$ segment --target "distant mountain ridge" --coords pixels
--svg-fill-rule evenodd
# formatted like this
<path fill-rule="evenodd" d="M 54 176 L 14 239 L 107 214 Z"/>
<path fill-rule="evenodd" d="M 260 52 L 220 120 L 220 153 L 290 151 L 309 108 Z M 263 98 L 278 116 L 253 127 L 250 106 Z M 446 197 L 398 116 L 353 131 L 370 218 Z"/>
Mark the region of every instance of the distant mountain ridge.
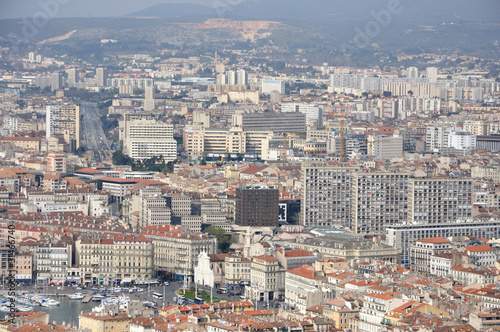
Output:
<path fill-rule="evenodd" d="M 446 21 L 464 20 L 482 22 L 500 22 L 500 0 L 390 0 L 386 1 L 380 0 L 311 0 L 307 1 L 301 0 L 242 0 L 239 4 L 223 6 L 214 8 L 197 4 L 181 3 L 183 4 L 169 3 L 160 4 L 128 15 L 135 17 L 157 17 L 161 18 L 196 17 L 265 20 L 287 20 L 313 22 L 327 22 L 331 20 L 339 21 L 360 20 L 366 20 L 373 19 L 372 11 L 378 12 L 387 8 L 392 4 L 401 9 L 400 13 L 391 17 L 396 20 L 414 22 L 421 25 L 436 24 Z M 222 0 L 219 2 L 215 0 L 214 4 L 222 4 L 227 2 Z"/>

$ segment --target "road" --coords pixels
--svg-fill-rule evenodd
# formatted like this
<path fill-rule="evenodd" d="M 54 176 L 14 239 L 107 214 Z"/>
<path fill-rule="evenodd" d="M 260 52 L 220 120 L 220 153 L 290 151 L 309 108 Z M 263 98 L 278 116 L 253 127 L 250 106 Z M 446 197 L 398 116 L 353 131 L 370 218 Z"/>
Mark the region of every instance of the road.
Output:
<path fill-rule="evenodd" d="M 111 154 L 111 149 L 109 143 L 103 130 L 99 115 L 98 108 L 96 103 L 80 103 L 80 111 L 82 115 L 82 136 L 84 144 L 88 150 L 92 152 L 92 161 L 97 162 L 101 162 L 110 158 Z"/>

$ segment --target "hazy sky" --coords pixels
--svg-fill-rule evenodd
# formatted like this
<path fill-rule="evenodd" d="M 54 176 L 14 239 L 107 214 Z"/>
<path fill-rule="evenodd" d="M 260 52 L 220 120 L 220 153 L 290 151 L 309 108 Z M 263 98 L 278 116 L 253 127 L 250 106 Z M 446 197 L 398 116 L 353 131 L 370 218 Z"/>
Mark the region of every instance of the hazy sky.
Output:
<path fill-rule="evenodd" d="M 229 6 L 229 8 L 243 7 L 243 11 L 251 8 L 258 16 L 260 8 L 264 8 L 273 0 L 0 0 L 0 19 L 40 16 L 42 20 L 46 17 L 45 12 L 49 13 L 49 18 L 56 17 L 119 17 L 139 11 L 161 3 L 194 4 L 199 4 L 209 7 Z M 455 14 L 456 19 L 464 15 L 480 21 L 484 20 L 496 22 L 500 22 L 500 0 L 392 0 L 400 3 L 405 9 L 405 13 L 408 17 L 398 16 L 398 19 L 415 19 L 427 17 L 447 17 L 451 14 Z M 301 17 L 311 8 L 317 11 L 325 10 L 339 13 L 352 12 L 369 14 L 371 9 L 381 10 L 388 6 L 389 0 L 295 0 L 275 0 L 278 6 L 268 8 L 273 8 L 275 16 L 284 15 L 290 11 L 294 14 L 289 16 L 294 18 Z M 294 4 L 287 7 L 288 1 Z M 55 4 L 56 10 L 53 10 Z"/>
<path fill-rule="evenodd" d="M 111 17 L 125 15 L 161 3 L 194 3 L 201 4 L 212 7 L 227 4 L 238 3 L 249 0 L 0 0 L 0 19 L 26 17 L 31 17 L 44 9 L 44 4 L 58 4 L 58 9 L 52 17 L 84 17 L 89 16 L 94 17 L 98 16 Z M 53 8 L 49 6 L 45 8 Z"/>

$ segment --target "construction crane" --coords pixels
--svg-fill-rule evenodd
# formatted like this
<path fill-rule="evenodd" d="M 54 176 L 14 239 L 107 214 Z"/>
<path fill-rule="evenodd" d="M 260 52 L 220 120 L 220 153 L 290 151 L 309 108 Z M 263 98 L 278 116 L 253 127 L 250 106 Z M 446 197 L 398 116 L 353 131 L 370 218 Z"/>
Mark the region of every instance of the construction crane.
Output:
<path fill-rule="evenodd" d="M 287 140 L 287 136 L 306 136 L 306 134 L 304 133 L 288 132 L 284 132 L 283 135 L 283 161 L 286 161 L 287 159 Z"/>
<path fill-rule="evenodd" d="M 343 112 L 340 114 L 328 112 L 329 115 L 336 117 L 340 117 L 340 157 L 341 161 L 344 161 L 344 123 L 345 117 L 343 113 Z"/>

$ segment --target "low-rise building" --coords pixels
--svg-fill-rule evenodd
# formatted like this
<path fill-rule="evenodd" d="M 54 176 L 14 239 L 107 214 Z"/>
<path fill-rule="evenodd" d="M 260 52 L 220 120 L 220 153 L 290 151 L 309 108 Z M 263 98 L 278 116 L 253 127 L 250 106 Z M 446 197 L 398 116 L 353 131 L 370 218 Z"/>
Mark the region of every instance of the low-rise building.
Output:
<path fill-rule="evenodd" d="M 314 267 L 308 265 L 304 265 L 297 268 L 293 269 L 287 271 L 285 277 L 285 300 L 289 305 L 297 308 L 301 314 L 306 314 L 306 309 L 315 305 L 319 305 L 323 304 L 325 300 L 329 298 L 330 293 L 323 289 L 323 283 L 328 280 L 324 273 L 320 271 L 315 271 Z M 305 300 L 305 306 L 302 306 L 301 298 Z"/>
<path fill-rule="evenodd" d="M 245 288 L 245 292 L 247 299 L 254 299 L 260 301 L 273 301 L 283 299 L 285 288 L 285 282 L 284 282 L 286 270 L 280 266 L 277 258 L 269 255 L 261 255 L 253 258 L 251 265 L 251 286 Z"/>
<path fill-rule="evenodd" d="M 252 261 L 248 258 L 237 256 L 229 256 L 225 258 L 225 277 L 224 277 L 226 285 L 238 285 L 242 283 L 249 283 L 251 279 L 251 265 Z"/>
<path fill-rule="evenodd" d="M 130 332 L 130 327 L 131 317 L 126 313 L 117 314 L 115 313 L 111 314 L 102 312 L 100 313 L 89 312 L 87 313 L 82 313 L 79 317 L 79 328 L 83 330 L 89 330 L 92 332 L 102 332 L 106 331 L 125 332 Z"/>
<path fill-rule="evenodd" d="M 482 285 L 495 283 L 498 275 L 498 270 L 494 270 L 489 268 L 481 267 L 474 267 L 470 265 L 464 264 L 462 265 L 458 265 L 450 269 L 451 277 L 455 280 L 460 284 L 465 286 L 477 284 Z"/>
<path fill-rule="evenodd" d="M 423 273 L 429 273 L 430 269 L 431 256 L 435 255 L 441 252 L 451 249 L 450 241 L 444 238 L 440 237 L 430 238 L 418 240 L 415 245 L 411 247 L 410 251 L 410 255 L 411 269 L 416 272 Z"/>

